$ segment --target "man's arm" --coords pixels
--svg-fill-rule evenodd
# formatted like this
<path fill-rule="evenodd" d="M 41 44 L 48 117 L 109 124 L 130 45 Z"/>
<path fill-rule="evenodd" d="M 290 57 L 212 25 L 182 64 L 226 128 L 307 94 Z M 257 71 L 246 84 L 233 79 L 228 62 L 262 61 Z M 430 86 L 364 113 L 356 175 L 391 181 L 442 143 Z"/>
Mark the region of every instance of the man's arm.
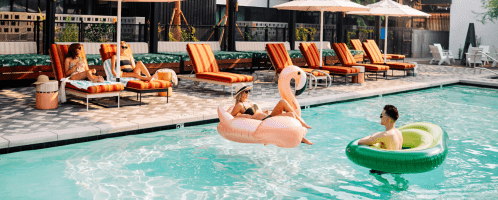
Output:
<path fill-rule="evenodd" d="M 372 145 L 379 142 L 383 141 L 382 139 L 386 137 L 385 134 L 387 132 L 379 132 L 369 136 L 367 136 L 359 140 L 358 143 L 360 145 Z"/>

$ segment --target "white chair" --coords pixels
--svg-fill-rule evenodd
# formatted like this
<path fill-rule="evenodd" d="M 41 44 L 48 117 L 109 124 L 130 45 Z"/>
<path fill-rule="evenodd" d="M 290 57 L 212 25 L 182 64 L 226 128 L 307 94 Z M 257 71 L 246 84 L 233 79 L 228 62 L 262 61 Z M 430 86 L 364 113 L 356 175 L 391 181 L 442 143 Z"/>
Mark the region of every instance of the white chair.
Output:
<path fill-rule="evenodd" d="M 468 53 L 466 53 L 467 55 L 467 66 L 472 66 L 473 63 L 475 68 L 476 64 L 481 64 L 479 65 L 483 66 L 482 59 L 483 54 L 482 56 L 483 49 L 481 48 L 475 47 L 471 47 Z"/>
<path fill-rule="evenodd" d="M 482 52 L 483 53 L 488 54 L 491 52 L 489 51 L 490 47 L 489 46 L 481 45 L 478 47 L 483 49 Z M 482 56 L 482 60 L 485 64 L 489 64 L 489 62 L 487 56 L 483 55 Z"/>
<path fill-rule="evenodd" d="M 440 46 L 442 45 L 438 43 L 434 43 L 434 47 L 435 45 L 439 50 L 439 52 L 442 52 L 444 56 L 446 56 L 455 63 L 455 59 L 451 50 L 443 50 L 442 46 Z"/>
<path fill-rule="evenodd" d="M 434 61 L 435 62 L 439 61 L 438 65 L 440 65 L 445 62 L 451 65 L 451 63 L 450 59 L 448 55 L 444 55 L 442 51 L 440 51 L 438 47 L 431 45 L 429 45 L 431 53 L 432 53 L 433 57 L 433 58 L 430 62 L 431 65 Z"/>

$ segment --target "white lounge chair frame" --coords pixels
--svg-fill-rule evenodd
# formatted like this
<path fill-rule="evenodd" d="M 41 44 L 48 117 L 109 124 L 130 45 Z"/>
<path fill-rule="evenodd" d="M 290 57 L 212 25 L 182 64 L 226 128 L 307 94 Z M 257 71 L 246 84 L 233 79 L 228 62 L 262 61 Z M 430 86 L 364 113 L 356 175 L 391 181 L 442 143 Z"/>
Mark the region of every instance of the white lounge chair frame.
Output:
<path fill-rule="evenodd" d="M 481 45 L 478 47 L 483 49 L 481 53 L 482 53 L 482 60 L 484 63 L 485 64 L 489 64 L 489 60 L 486 58 L 489 58 L 485 55 L 483 54 L 487 54 L 491 53 L 489 51 L 490 47 L 485 45 Z"/>
<path fill-rule="evenodd" d="M 66 87 L 65 89 L 66 95 L 69 94 L 80 97 L 85 98 L 86 98 L 86 109 L 88 112 L 89 108 L 89 99 L 97 98 L 110 97 L 117 97 L 118 107 L 119 109 L 120 105 L 120 91 L 116 92 L 108 92 L 91 94 L 89 93 L 79 91 L 69 88 Z"/>
<path fill-rule="evenodd" d="M 439 50 L 439 51 L 443 53 L 443 55 L 448 57 L 452 62 L 453 60 L 453 63 L 455 63 L 455 59 L 453 54 L 451 50 L 445 50 L 443 49 L 441 44 L 437 43 L 435 43 L 434 46 L 436 46 Z"/>
<path fill-rule="evenodd" d="M 440 51 L 438 47 L 431 45 L 429 45 L 431 53 L 432 53 L 433 57 L 433 58 L 430 62 L 431 65 L 434 62 L 438 62 L 438 65 L 440 65 L 445 62 L 451 65 L 451 61 L 449 57 L 449 56 L 444 55 L 442 51 Z"/>
<path fill-rule="evenodd" d="M 483 54 L 482 56 L 483 49 L 481 48 L 475 47 L 471 47 L 470 49 L 469 47 L 469 51 L 467 54 L 467 66 L 471 66 L 471 68 L 473 63 L 475 68 L 476 64 L 480 64 L 482 68 L 483 64 L 482 59 Z"/>

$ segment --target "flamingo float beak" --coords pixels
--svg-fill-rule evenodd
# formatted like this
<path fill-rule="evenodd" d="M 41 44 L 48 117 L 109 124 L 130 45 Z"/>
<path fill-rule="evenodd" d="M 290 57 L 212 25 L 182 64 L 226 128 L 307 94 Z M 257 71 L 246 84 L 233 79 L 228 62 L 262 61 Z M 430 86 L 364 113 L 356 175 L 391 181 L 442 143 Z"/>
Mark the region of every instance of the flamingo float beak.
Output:
<path fill-rule="evenodd" d="M 297 75 L 299 76 L 296 79 L 295 77 L 296 85 L 296 90 L 295 95 L 297 96 L 303 93 L 306 89 L 308 84 L 307 83 L 307 78 L 306 73 L 302 70 L 300 68 Z"/>

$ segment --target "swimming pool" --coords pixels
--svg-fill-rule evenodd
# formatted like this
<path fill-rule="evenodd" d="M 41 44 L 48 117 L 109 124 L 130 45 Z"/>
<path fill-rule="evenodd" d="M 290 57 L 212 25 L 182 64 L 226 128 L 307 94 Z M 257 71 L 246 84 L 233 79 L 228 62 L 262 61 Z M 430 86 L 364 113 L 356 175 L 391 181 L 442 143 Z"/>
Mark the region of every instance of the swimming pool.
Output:
<path fill-rule="evenodd" d="M 304 145 L 291 149 L 286 149 L 258 144 L 241 144 L 228 141 L 219 136 L 216 130 L 217 123 L 174 130 L 121 137 L 38 150 L 0 155 L 0 193 L 3 199 L 114 199 L 118 198 L 197 199 L 372 199 L 445 199 L 449 198 L 464 199 L 496 199 L 498 195 L 498 125 L 496 121 L 498 113 L 498 90 L 458 85 L 444 87 L 315 107 L 303 111 L 303 118 L 314 128 L 308 131 L 307 138 L 316 144 L 311 146 Z M 440 125 L 449 135 L 449 153 L 444 163 L 438 168 L 427 173 L 403 175 L 396 177 L 389 175 L 375 176 L 369 174 L 368 169 L 356 165 L 347 159 L 344 151 L 347 144 L 352 140 L 383 129 L 379 122 L 379 115 L 384 104 L 394 104 L 401 113 L 397 125 L 420 121 L 427 121 Z"/>

